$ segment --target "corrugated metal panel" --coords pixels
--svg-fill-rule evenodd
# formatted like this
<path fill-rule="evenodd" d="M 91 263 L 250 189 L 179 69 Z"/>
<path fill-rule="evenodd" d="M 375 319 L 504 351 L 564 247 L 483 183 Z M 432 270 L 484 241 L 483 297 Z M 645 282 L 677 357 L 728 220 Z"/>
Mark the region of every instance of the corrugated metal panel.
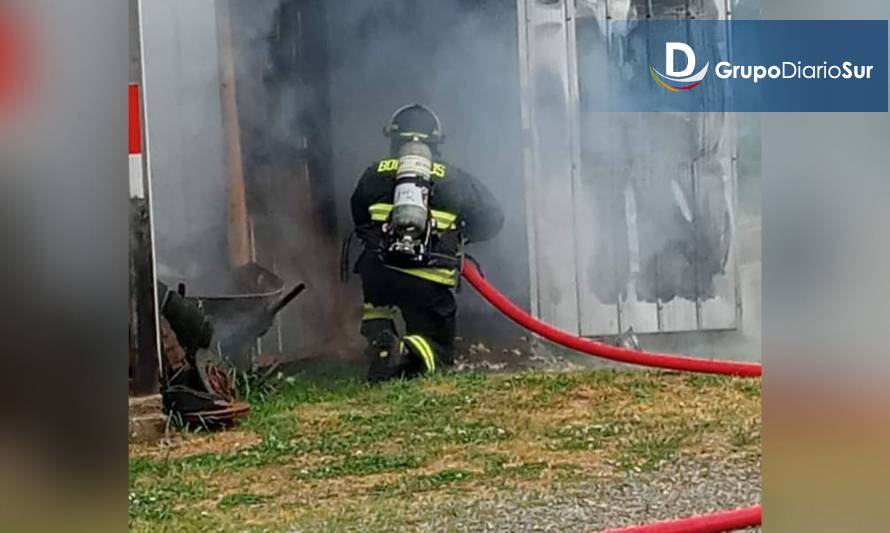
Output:
<path fill-rule="evenodd" d="M 591 336 L 612 335 L 631 328 L 640 333 L 737 328 L 739 311 L 734 244 L 736 189 L 734 120 L 724 113 L 604 113 L 583 104 L 610 89 L 610 76 L 620 69 L 623 75 L 644 75 L 647 58 L 629 55 L 630 44 L 649 41 L 644 29 L 625 21 L 649 18 L 721 18 L 728 15 L 724 0 L 578 0 L 574 3 L 519 0 L 529 15 L 519 21 L 527 49 L 520 52 L 530 79 L 522 91 L 529 128 L 527 178 L 535 192 L 529 210 L 534 221 L 537 292 L 533 293 L 540 317 L 572 331 Z M 709 86 L 700 91 L 700 98 L 726 98 Z M 719 36 L 693 36 L 726 46 Z M 649 55 L 664 51 L 647 49 Z"/>
<path fill-rule="evenodd" d="M 184 276 L 193 277 L 201 271 L 227 265 L 227 177 L 224 161 L 223 124 L 221 110 L 216 8 L 213 0 L 153 0 L 142 3 L 144 90 L 146 114 L 150 119 L 146 130 L 151 149 L 150 160 L 158 262 Z"/>

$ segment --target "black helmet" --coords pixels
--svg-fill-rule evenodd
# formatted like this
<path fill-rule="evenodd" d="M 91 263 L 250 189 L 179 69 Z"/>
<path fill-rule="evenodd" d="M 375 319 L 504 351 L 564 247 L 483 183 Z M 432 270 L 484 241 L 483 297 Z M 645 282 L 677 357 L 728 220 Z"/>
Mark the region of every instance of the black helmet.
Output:
<path fill-rule="evenodd" d="M 433 145 L 444 142 L 445 137 L 442 131 L 441 124 L 436 114 L 429 108 L 423 105 L 414 103 L 400 108 L 393 114 L 388 124 L 384 129 L 384 134 L 395 142 L 410 140 L 415 137 L 428 144 Z"/>

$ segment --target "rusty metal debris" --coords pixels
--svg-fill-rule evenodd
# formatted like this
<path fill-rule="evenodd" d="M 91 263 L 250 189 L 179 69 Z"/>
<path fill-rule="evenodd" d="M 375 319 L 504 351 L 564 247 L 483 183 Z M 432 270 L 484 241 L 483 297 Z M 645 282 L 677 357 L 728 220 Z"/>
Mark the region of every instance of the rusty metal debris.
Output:
<path fill-rule="evenodd" d="M 169 291 L 164 283 L 159 283 L 163 356 L 162 391 L 163 409 L 172 419 L 185 426 L 212 429 L 231 426 L 250 411 L 249 404 L 239 401 L 236 383 L 236 368 L 223 355 L 221 347 L 225 346 L 229 352 L 244 349 L 270 327 L 276 315 L 306 288 L 302 283 L 285 292 L 283 281 L 272 273 L 256 264 L 247 264 L 233 274 L 233 287 L 225 293 L 195 297 L 186 295 L 186 285 L 180 282 L 176 291 Z"/>

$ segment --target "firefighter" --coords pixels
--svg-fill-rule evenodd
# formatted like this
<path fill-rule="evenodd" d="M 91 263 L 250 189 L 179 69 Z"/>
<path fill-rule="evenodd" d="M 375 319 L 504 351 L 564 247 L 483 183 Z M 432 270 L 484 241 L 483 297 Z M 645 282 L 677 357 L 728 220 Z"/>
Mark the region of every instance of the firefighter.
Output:
<path fill-rule="evenodd" d="M 464 244 L 492 239 L 503 226 L 503 214 L 494 196 L 479 180 L 455 166 L 441 160 L 438 148 L 444 138 L 438 117 L 426 106 L 412 104 L 397 110 L 383 132 L 391 140 L 390 157 L 374 162 L 361 176 L 351 198 L 351 208 L 357 236 L 365 246 L 354 268 L 362 280 L 364 299 L 361 332 L 367 341 L 366 355 L 370 361 L 368 380 L 373 383 L 396 378 L 412 378 L 452 366 L 454 357 L 456 304 L 453 290 L 459 278 Z M 405 336 L 399 335 L 395 321 L 399 312 L 405 325 Z"/>

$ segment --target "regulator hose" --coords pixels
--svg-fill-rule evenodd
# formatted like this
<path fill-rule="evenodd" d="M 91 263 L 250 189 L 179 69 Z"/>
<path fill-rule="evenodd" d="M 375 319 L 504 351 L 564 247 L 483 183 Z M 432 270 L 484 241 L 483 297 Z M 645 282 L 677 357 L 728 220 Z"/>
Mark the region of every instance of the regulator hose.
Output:
<path fill-rule="evenodd" d="M 610 529 L 600 533 L 716 533 L 759 526 L 762 521 L 762 509 L 760 505 L 747 508 L 681 519 L 619 529 Z"/>
<path fill-rule="evenodd" d="M 523 327 L 557 344 L 589 355 L 629 364 L 680 371 L 748 377 L 761 377 L 762 368 L 760 364 L 740 362 L 713 360 L 676 355 L 632 350 L 598 342 L 572 334 L 538 320 L 512 302 L 485 279 L 476 265 L 469 261 L 464 261 L 462 273 L 465 279 L 479 292 L 481 296 L 502 313 Z"/>

